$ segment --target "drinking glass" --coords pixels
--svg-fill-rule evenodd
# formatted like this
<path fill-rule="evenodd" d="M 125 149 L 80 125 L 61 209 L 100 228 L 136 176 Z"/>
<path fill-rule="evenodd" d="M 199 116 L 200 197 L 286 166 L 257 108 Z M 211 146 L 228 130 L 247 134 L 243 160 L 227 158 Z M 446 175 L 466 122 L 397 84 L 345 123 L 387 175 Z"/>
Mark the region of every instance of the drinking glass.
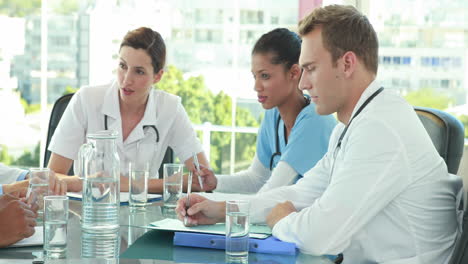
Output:
<path fill-rule="evenodd" d="M 232 200 L 226 202 L 226 244 L 225 248 L 226 256 L 226 263 L 248 263 L 249 235 L 249 209 L 250 205 L 249 201 L 243 200 Z"/>
<path fill-rule="evenodd" d="M 129 206 L 135 209 L 145 209 L 147 202 L 148 184 L 149 170 L 149 164 L 145 162 L 140 163 L 138 162 L 131 162 L 129 165 Z"/>
<path fill-rule="evenodd" d="M 182 192 L 183 180 L 183 164 L 164 164 L 163 169 L 163 179 L 164 183 L 163 190 L 164 188 L 163 194 L 164 206 L 171 208 L 176 208 L 177 202 L 181 196 Z"/>
<path fill-rule="evenodd" d="M 29 171 L 29 184 L 26 197 L 29 201 L 31 196 L 35 196 L 38 207 L 38 216 L 36 220 L 38 225 L 42 224 L 44 217 L 44 197 L 51 193 L 49 184 L 50 170 L 47 168 L 31 168 Z"/>
<path fill-rule="evenodd" d="M 45 254 L 47 258 L 65 258 L 67 249 L 67 229 L 69 201 L 67 196 L 46 196 L 44 199 L 44 225 L 43 229 L 44 247 Z"/>

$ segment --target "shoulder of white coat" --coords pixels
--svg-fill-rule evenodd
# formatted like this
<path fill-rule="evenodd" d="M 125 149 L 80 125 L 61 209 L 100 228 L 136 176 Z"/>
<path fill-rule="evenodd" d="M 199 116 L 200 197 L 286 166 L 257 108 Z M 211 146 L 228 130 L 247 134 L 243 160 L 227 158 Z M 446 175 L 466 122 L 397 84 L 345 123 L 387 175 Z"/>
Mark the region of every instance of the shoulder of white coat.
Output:
<path fill-rule="evenodd" d="M 413 107 L 399 94 L 395 91 L 390 89 L 385 89 L 382 93 L 375 97 L 376 104 L 370 104 L 370 108 L 374 108 L 384 110 L 388 110 L 389 107 L 396 108 L 392 110 L 398 110 L 403 107 L 403 111 Z"/>
<path fill-rule="evenodd" d="M 404 98 L 395 92 L 389 89 L 385 90 L 375 98 L 375 102 L 370 103 L 362 112 L 362 117 L 357 116 L 356 121 L 363 119 L 371 119 L 375 122 L 382 122 L 386 123 L 391 126 L 399 126 L 406 123 L 410 124 L 414 122 L 418 121 L 416 113 L 414 110 L 413 106 L 408 103 Z"/>
<path fill-rule="evenodd" d="M 113 88 L 112 82 L 107 84 L 92 86 L 84 86 L 79 89 L 75 94 L 71 100 L 78 100 L 79 104 L 86 108 L 93 109 L 92 111 L 99 111 L 105 102 L 106 98 L 109 98 L 111 91 L 109 90 Z"/>
<path fill-rule="evenodd" d="M 181 104 L 181 97 L 178 96 L 161 90 L 154 90 L 152 91 L 155 97 L 156 107 L 161 106 L 170 106 L 174 107 L 175 104 Z"/>
<path fill-rule="evenodd" d="M 108 91 L 111 87 L 111 83 L 106 84 L 90 86 L 84 86 L 79 89 L 78 90 L 73 97 L 77 96 L 78 97 L 84 99 L 89 103 L 91 101 L 96 101 L 96 100 L 102 103 L 103 99 L 106 95 Z"/>
<path fill-rule="evenodd" d="M 84 86 L 79 89 L 76 93 L 77 94 L 81 95 L 79 96 L 92 97 L 98 97 L 102 98 L 106 93 L 109 88 L 110 90 L 111 85 L 110 83 L 108 84 L 99 85 L 93 86 Z"/>

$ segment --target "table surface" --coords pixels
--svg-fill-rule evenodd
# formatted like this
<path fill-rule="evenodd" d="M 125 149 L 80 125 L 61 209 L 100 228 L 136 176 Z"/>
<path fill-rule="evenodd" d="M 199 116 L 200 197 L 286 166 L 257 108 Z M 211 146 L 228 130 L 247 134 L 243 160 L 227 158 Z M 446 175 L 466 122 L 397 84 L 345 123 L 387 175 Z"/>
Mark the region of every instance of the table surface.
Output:
<path fill-rule="evenodd" d="M 70 200 L 67 245 L 67 258 L 58 260 L 47 260 L 47 263 L 147 263 L 225 263 L 225 257 L 224 250 L 220 250 L 174 246 L 172 244 L 173 232 L 154 230 L 145 228 L 152 222 L 166 218 L 175 218 L 174 210 L 169 210 L 163 207 L 161 202 L 156 202 L 148 205 L 145 211 L 135 211 L 126 206 L 120 206 L 120 230 L 114 234 L 99 238 L 91 237 L 81 232 L 80 222 L 82 211 L 81 201 Z M 328 264 L 333 262 L 324 257 L 318 257 L 299 253 L 294 256 L 269 254 L 262 254 L 249 252 L 249 263 L 293 263 Z M 32 247 L 12 248 L 0 249 L 0 263 L 31 263 L 35 260 L 43 260 L 43 250 L 41 245 Z"/>

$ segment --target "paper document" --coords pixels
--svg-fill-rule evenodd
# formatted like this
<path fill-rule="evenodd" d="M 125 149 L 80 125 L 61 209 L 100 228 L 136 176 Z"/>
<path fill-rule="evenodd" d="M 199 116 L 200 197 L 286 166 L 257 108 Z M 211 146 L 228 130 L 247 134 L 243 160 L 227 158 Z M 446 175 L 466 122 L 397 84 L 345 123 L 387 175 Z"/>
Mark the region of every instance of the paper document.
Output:
<path fill-rule="evenodd" d="M 8 247 L 21 247 L 34 246 L 38 246 L 43 245 L 43 226 L 36 226 L 35 228 L 35 232 L 31 237 L 25 238 L 10 246 Z"/>
<path fill-rule="evenodd" d="M 67 192 L 67 196 L 75 200 L 82 200 L 82 193 L 80 192 Z M 127 192 L 120 192 L 120 202 L 126 204 L 124 203 L 128 204 L 129 198 L 129 193 Z M 148 194 L 147 197 L 148 202 L 153 202 L 161 199 L 162 196 L 159 194 Z"/>
<path fill-rule="evenodd" d="M 173 231 L 190 232 L 204 233 L 211 234 L 225 234 L 225 224 L 221 223 L 212 225 L 201 225 L 193 227 L 188 227 L 184 226 L 182 222 L 176 219 L 171 219 L 167 218 L 162 220 L 151 223 L 148 227 L 152 229 Z M 250 225 L 250 237 L 253 238 L 263 239 L 269 237 L 271 234 L 271 230 L 268 226 L 262 225 Z"/>

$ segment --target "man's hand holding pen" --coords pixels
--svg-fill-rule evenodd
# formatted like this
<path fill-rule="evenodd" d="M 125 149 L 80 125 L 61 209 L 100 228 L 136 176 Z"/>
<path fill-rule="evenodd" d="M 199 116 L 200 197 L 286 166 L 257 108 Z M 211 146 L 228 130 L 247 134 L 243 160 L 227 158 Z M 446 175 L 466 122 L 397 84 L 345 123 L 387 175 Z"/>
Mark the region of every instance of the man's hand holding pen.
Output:
<path fill-rule="evenodd" d="M 190 194 L 190 206 L 187 210 L 187 197 L 178 200 L 177 206 L 175 210 L 177 214 L 179 220 L 183 221 L 186 226 L 191 226 L 213 224 L 225 221 L 225 202 L 218 202 L 210 200 L 200 195 L 196 194 Z"/>

